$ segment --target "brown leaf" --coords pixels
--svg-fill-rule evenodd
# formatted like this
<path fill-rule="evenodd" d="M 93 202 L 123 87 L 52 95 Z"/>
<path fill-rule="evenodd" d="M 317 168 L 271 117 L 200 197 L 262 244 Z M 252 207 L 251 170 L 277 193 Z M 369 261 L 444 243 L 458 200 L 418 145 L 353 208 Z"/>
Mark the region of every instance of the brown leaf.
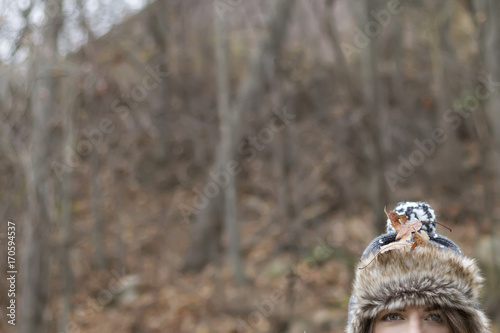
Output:
<path fill-rule="evenodd" d="M 384 211 L 391 222 L 394 229 L 398 232 L 394 242 L 381 246 L 380 250 L 368 264 L 358 269 L 364 269 L 382 254 L 389 251 L 397 249 L 408 251 L 413 251 L 418 246 L 426 246 L 429 242 L 429 235 L 423 230 L 419 233 L 423 222 L 415 218 L 409 221 L 407 221 L 406 215 L 400 215 L 395 212 L 388 213 L 384 207 Z M 413 241 L 412 238 L 412 233 L 413 235 Z"/>
<path fill-rule="evenodd" d="M 401 225 L 406 223 L 407 219 L 405 214 L 400 215 L 393 211 L 392 211 L 389 213 L 388 214 L 384 206 L 384 211 L 386 215 L 389 219 L 390 220 L 393 227 L 396 231 L 398 231 Z"/>
<path fill-rule="evenodd" d="M 411 244 L 412 240 L 412 233 L 413 232 L 409 231 L 407 233 L 403 235 L 399 241 L 402 242 L 410 242 Z"/>
<path fill-rule="evenodd" d="M 412 246 L 411 242 L 403 241 L 399 241 L 397 242 L 393 242 L 386 245 L 382 246 L 379 252 L 379 254 L 382 254 L 389 251 L 397 249 L 404 250 L 410 250 L 411 246 Z"/>
<path fill-rule="evenodd" d="M 412 246 L 411 239 L 410 241 L 411 236 L 411 232 L 407 232 L 409 233 L 403 236 L 405 237 L 402 240 L 389 243 L 389 244 L 382 246 L 381 246 L 380 250 L 368 264 L 363 267 L 358 268 L 360 269 L 360 270 L 365 268 L 371 264 L 374 260 L 378 258 L 378 256 L 389 251 L 399 249 L 399 250 L 410 251 L 410 250 Z M 410 238 L 409 239 L 408 236 L 409 235 Z"/>
<path fill-rule="evenodd" d="M 414 242 L 412 246 L 410 251 L 411 251 L 418 246 L 424 246 L 428 244 L 429 242 L 429 237 L 427 233 L 423 230 L 419 231 L 421 232 L 415 232 L 413 236 Z"/>
<path fill-rule="evenodd" d="M 414 218 L 404 224 L 400 224 L 399 229 L 395 229 L 399 232 L 398 233 L 396 237 L 396 240 L 400 239 L 404 235 L 409 232 L 417 232 L 422 226 L 422 222 L 419 220 Z"/>

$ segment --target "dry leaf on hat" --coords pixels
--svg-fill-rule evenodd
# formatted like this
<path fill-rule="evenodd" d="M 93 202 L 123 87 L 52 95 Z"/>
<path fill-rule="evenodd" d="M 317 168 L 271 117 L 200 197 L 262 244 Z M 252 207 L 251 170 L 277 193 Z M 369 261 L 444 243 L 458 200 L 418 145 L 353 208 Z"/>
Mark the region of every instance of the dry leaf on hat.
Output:
<path fill-rule="evenodd" d="M 428 244 L 429 244 L 429 237 L 427 233 L 423 230 L 419 231 L 421 232 L 415 232 L 413 235 L 414 242 L 410 250 L 411 251 L 414 249 L 418 246 L 424 246 Z"/>
<path fill-rule="evenodd" d="M 400 215 L 393 211 L 392 211 L 389 213 L 388 214 L 384 206 L 384 211 L 386 215 L 389 219 L 390 220 L 392 225 L 395 230 L 399 230 L 399 229 L 401 225 L 402 224 L 406 223 L 407 219 L 406 215 L 404 214 L 402 214 Z"/>
<path fill-rule="evenodd" d="M 406 215 L 400 215 L 394 212 L 387 213 L 385 209 L 384 210 L 387 216 L 390 220 L 393 227 L 398 233 L 394 242 L 381 246 L 380 250 L 366 266 L 358 268 L 363 269 L 369 265 L 380 255 L 389 251 L 394 250 L 413 251 L 418 246 L 426 246 L 429 242 L 429 236 L 424 230 L 420 230 L 423 222 L 415 218 L 409 221 L 407 221 Z"/>
<path fill-rule="evenodd" d="M 399 226 L 399 229 L 397 229 L 398 233 L 396 237 L 396 241 L 402 237 L 409 232 L 414 232 L 416 233 L 422 227 L 422 223 L 419 219 L 414 218 L 413 219 Z"/>
<path fill-rule="evenodd" d="M 378 256 L 384 253 L 389 251 L 398 249 L 399 250 L 407 251 L 411 251 L 412 247 L 412 243 L 411 238 L 412 234 L 409 230 L 399 241 L 395 241 L 385 245 L 381 246 L 379 251 L 375 256 L 366 266 L 358 268 L 363 269 L 370 265 Z M 415 244 L 414 242 L 413 245 Z"/>
<path fill-rule="evenodd" d="M 415 218 L 407 222 L 407 218 L 405 214 L 398 214 L 393 211 L 388 214 L 384 207 L 384 211 L 391 222 L 392 226 L 398 233 L 395 240 L 398 240 L 409 232 L 417 232 L 422 226 L 422 222 Z"/>
<path fill-rule="evenodd" d="M 412 243 L 405 241 L 403 242 L 392 242 L 386 245 L 382 246 L 381 247 L 379 253 L 376 255 L 382 254 L 391 250 L 398 249 L 403 250 L 407 250 L 409 251 L 412 246 Z"/>

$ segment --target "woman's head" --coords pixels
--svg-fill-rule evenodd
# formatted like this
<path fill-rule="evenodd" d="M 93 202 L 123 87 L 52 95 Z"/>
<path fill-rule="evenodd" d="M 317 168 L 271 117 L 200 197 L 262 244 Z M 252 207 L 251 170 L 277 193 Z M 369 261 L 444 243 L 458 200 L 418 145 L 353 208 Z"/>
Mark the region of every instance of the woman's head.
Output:
<path fill-rule="evenodd" d="M 436 233 L 432 225 L 426 225 L 430 238 L 430 244 L 418 247 L 412 251 L 394 250 L 377 255 L 381 246 L 395 241 L 395 232 L 388 229 L 388 233 L 376 238 L 368 247 L 361 259 L 356 270 L 352 296 L 349 306 L 347 333 L 357 333 L 412 332 L 401 328 L 412 323 L 415 327 L 426 328 L 420 332 L 481 333 L 490 332 L 488 321 L 482 312 L 478 308 L 478 300 L 483 279 L 480 275 L 478 267 L 472 259 L 465 257 L 452 241 Z M 426 218 L 432 221 L 435 217 L 431 208 L 425 203 L 405 203 L 398 205 L 396 212 L 406 214 L 409 219 L 415 217 L 421 220 Z M 430 328 L 437 329 L 432 332 Z"/>

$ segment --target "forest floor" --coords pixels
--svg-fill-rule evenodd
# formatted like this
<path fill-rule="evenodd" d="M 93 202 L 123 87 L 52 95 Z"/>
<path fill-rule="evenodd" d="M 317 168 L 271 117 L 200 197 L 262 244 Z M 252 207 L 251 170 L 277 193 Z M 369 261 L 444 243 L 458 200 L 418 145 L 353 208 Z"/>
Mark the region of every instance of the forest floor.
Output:
<path fill-rule="evenodd" d="M 76 282 L 72 323 L 81 332 L 97 333 L 106 332 L 190 332 L 194 333 L 229 332 L 342 332 L 345 324 L 354 266 L 365 247 L 374 236 L 370 223 L 372 216 L 369 211 L 333 213 L 323 221 L 312 228 L 302 228 L 297 252 L 283 250 L 284 239 L 283 227 L 265 217 L 270 207 L 257 197 L 244 197 L 244 206 L 255 210 L 246 215 L 256 217 L 242 224 L 242 243 L 245 250 L 244 261 L 247 283 L 237 286 L 232 280 L 231 269 L 221 254 L 218 262 L 206 266 L 200 273 L 180 274 L 183 256 L 189 244 L 189 233 L 192 227 L 183 221 L 176 210 L 179 201 L 186 193 L 180 190 L 173 194 L 154 195 L 146 194 L 136 188 L 128 190 L 132 203 L 123 206 L 119 214 L 125 243 L 124 268 L 120 269 L 116 259 L 108 258 L 107 269 L 95 270 L 87 259 L 92 257 L 92 237 L 82 237 L 77 240 L 72 258 Z M 453 230 L 451 238 L 459 243 L 465 253 L 472 256 L 479 233 L 473 221 L 463 221 L 459 226 L 450 220 L 441 220 Z M 76 234 L 91 235 L 93 223 L 85 206 L 77 213 Z M 106 239 L 111 240 L 117 235 L 116 222 L 108 221 L 106 231 Z M 459 213 L 459 206 L 433 207 L 438 211 L 446 211 L 448 217 Z M 116 253 L 116 243 L 110 240 L 106 245 L 106 253 Z M 114 208 L 110 204 L 104 214 L 111 214 Z M 438 227 L 440 234 L 449 232 Z"/>

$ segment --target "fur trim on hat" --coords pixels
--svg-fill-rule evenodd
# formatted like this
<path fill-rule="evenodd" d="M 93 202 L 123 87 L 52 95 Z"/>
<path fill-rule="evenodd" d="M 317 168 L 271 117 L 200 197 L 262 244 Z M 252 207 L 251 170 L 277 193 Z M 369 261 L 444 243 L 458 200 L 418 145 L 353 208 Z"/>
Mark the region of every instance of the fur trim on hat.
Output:
<path fill-rule="evenodd" d="M 461 310 L 466 314 L 467 319 L 473 329 L 470 333 L 486 333 L 490 332 L 488 320 L 482 311 L 477 306 L 483 279 L 474 260 L 449 249 L 442 249 L 433 245 L 418 247 L 412 252 L 400 250 L 392 250 L 382 254 L 370 263 L 377 253 L 372 253 L 361 259 L 356 270 L 350 307 L 349 320 L 346 333 L 368 333 L 371 321 L 382 311 L 399 309 L 414 306 L 436 305 L 440 307 Z"/>

